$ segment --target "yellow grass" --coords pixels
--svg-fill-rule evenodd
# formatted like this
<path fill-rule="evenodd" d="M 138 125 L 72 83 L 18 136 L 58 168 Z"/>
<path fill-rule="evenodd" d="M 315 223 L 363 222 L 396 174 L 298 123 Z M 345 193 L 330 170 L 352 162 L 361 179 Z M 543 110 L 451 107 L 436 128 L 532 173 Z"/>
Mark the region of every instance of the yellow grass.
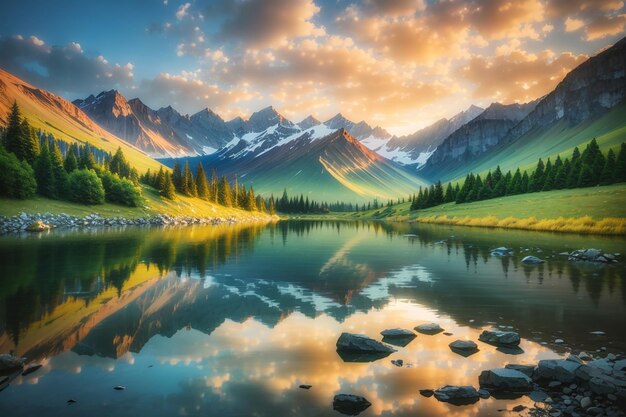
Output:
<path fill-rule="evenodd" d="M 449 217 L 447 215 L 416 217 L 414 222 L 454 225 L 515 229 L 541 231 L 566 232 L 576 233 L 591 234 L 626 235 L 626 218 L 619 218 L 611 217 L 595 220 L 591 216 L 573 217 L 566 218 L 564 217 L 539 219 L 534 217 L 524 218 L 507 217 L 499 220 L 496 216 L 474 217 L 465 216 L 463 217 Z"/>

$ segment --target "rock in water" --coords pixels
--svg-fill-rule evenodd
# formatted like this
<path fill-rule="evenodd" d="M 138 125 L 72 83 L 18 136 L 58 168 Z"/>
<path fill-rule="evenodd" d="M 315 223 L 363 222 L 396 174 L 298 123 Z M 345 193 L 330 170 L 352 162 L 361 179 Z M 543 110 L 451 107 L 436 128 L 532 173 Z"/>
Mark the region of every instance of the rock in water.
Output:
<path fill-rule="evenodd" d="M 0 375 L 17 371 L 23 368 L 25 360 L 21 358 L 8 354 L 2 354 L 0 357 Z"/>
<path fill-rule="evenodd" d="M 498 256 L 505 256 L 509 255 L 509 249 L 505 247 L 499 247 L 492 250 L 491 251 L 491 255 Z"/>
<path fill-rule="evenodd" d="M 50 226 L 46 224 L 42 221 L 40 220 L 36 220 L 38 221 L 33 221 L 26 229 L 26 231 L 33 232 L 41 232 L 50 229 Z"/>
<path fill-rule="evenodd" d="M 576 370 L 581 366 L 579 363 L 572 361 L 560 359 L 560 360 L 540 360 L 537 367 L 537 375 L 541 378 L 552 380 L 556 380 L 565 383 L 573 382 L 576 378 Z"/>
<path fill-rule="evenodd" d="M 479 377 L 479 381 L 480 387 L 490 390 L 508 392 L 530 392 L 533 388 L 533 381 L 528 376 L 521 372 L 513 369 L 501 368 L 497 368 L 495 369 L 487 370 L 482 372 Z"/>
<path fill-rule="evenodd" d="M 381 335 L 386 338 L 414 338 L 417 336 L 412 331 L 405 329 L 395 328 L 393 329 L 388 329 L 381 331 Z"/>
<path fill-rule="evenodd" d="M 365 335 L 360 334 L 342 333 L 336 344 L 336 350 L 345 362 L 368 362 L 383 358 L 396 351 L 396 350 L 389 346 L 373 339 Z"/>
<path fill-rule="evenodd" d="M 524 264 L 529 265 L 535 265 L 540 264 L 545 262 L 545 261 L 537 257 L 533 256 L 527 256 L 523 258 L 521 262 Z"/>
<path fill-rule="evenodd" d="M 359 414 L 366 409 L 372 405 L 365 397 L 349 394 L 339 394 L 335 396 L 333 402 L 333 409 L 343 414 L 348 415 L 354 416 Z"/>
<path fill-rule="evenodd" d="M 365 335 L 359 334 L 353 334 L 343 332 L 336 343 L 337 350 L 349 351 L 370 352 L 391 353 L 397 351 L 396 350 L 385 344 L 375 340 Z"/>
<path fill-rule="evenodd" d="M 609 263 L 616 263 L 618 262 L 615 256 L 608 253 L 604 253 L 600 250 L 596 249 L 580 249 L 573 252 L 569 254 L 568 260 L 573 261 L 584 261 L 588 262 Z"/>
<path fill-rule="evenodd" d="M 300 387 L 299 388 L 303 389 L 308 390 L 313 387 L 311 386 L 313 385 L 306 384 L 302 384 L 298 386 Z"/>
<path fill-rule="evenodd" d="M 478 391 L 473 386 L 452 386 L 448 385 L 434 391 L 434 395 L 437 400 L 450 403 L 454 405 L 465 405 L 475 403 L 480 399 Z"/>
<path fill-rule="evenodd" d="M 450 343 L 449 346 L 452 351 L 462 356 L 467 357 L 478 352 L 479 350 L 477 346 L 473 341 L 463 340 L 457 340 Z"/>
<path fill-rule="evenodd" d="M 118 385 L 118 386 L 113 387 L 114 391 L 115 390 L 121 391 L 126 389 L 126 387 Z"/>
<path fill-rule="evenodd" d="M 425 397 L 430 397 L 434 395 L 434 391 L 431 389 L 423 389 L 419 390 L 420 394 Z"/>
<path fill-rule="evenodd" d="M 416 331 L 420 333 L 430 335 L 434 335 L 444 331 L 438 324 L 434 323 L 429 323 L 427 324 L 423 324 L 416 327 L 415 328 Z"/>
<path fill-rule="evenodd" d="M 518 333 L 509 331 L 489 330 L 484 330 L 479 337 L 480 341 L 497 346 L 518 346 L 520 342 L 520 337 Z"/>
<path fill-rule="evenodd" d="M 519 371 L 532 378 L 532 376 L 536 367 L 535 365 L 510 364 L 508 364 L 504 366 L 507 369 L 511 369 Z"/>

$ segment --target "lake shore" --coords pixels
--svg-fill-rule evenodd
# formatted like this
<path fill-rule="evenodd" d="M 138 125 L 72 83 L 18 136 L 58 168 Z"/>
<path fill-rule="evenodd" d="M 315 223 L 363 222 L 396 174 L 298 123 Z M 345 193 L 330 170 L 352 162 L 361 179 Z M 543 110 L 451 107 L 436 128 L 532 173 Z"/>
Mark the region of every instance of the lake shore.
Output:
<path fill-rule="evenodd" d="M 198 217 L 182 215 L 176 216 L 165 214 L 159 214 L 151 216 L 132 218 L 118 216 L 114 217 L 104 217 L 97 213 L 93 213 L 85 216 L 75 216 L 64 213 L 57 214 L 47 213 L 27 213 L 23 212 L 14 216 L 0 216 L 0 235 L 28 232 L 43 232 L 54 229 L 109 227 L 142 226 L 166 226 L 207 225 L 228 224 L 248 222 L 270 222 L 278 218 L 262 213 L 252 213 L 245 215 L 222 217 Z"/>

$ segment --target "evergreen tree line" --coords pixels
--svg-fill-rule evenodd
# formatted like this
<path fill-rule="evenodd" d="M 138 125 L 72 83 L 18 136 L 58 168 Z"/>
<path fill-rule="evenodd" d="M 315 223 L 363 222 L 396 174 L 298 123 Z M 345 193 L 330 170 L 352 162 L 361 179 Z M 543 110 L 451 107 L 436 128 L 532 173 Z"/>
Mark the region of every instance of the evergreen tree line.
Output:
<path fill-rule="evenodd" d="M 626 143 L 622 143 L 617 155 L 611 148 L 607 153 L 603 155 L 594 137 L 581 154 L 579 147 L 575 147 L 570 158 L 561 159 L 558 155 L 553 163 L 549 157 L 545 163 L 540 157 L 535 168 L 530 174 L 526 170 L 522 173 L 519 168 L 513 173 L 509 171 L 504 175 L 498 165 L 494 172 L 489 171 L 484 178 L 477 174 L 469 173 L 461 186 L 449 183 L 444 191 L 440 181 L 424 189 L 420 188 L 419 192 L 411 197 L 411 210 L 417 210 L 432 207 L 445 203 L 454 202 L 458 204 L 512 195 L 553 190 L 579 188 L 600 185 L 607 185 L 626 181 Z"/>
<path fill-rule="evenodd" d="M 156 188 L 163 197 L 174 200 L 177 192 L 186 196 L 198 198 L 228 207 L 233 207 L 251 211 L 259 211 L 275 214 L 274 199 L 266 201 L 260 195 L 256 195 L 252 186 L 248 188 L 237 180 L 231 185 L 225 176 L 218 177 L 216 170 L 212 170 L 211 178 L 209 179 L 200 161 L 194 176 L 187 161 L 181 170 L 179 162 L 175 161 L 172 172 L 166 171 L 161 167 L 159 171 L 154 173 L 149 170 L 140 178 L 141 182 Z"/>
<path fill-rule="evenodd" d="M 120 147 L 114 155 L 87 145 L 72 144 L 56 139 L 52 135 L 37 131 L 31 127 L 27 119 L 22 117 L 18 104 L 14 103 L 10 112 L 7 126 L 3 133 L 0 148 L 0 195 L 13 198 L 29 198 L 37 194 L 48 198 L 66 200 L 86 204 L 101 204 L 105 201 L 131 206 L 138 206 L 142 201 L 141 192 L 138 186 L 138 173 L 126 160 Z"/>
<path fill-rule="evenodd" d="M 358 204 L 348 203 L 337 201 L 333 203 L 323 202 L 318 202 L 310 199 L 302 194 L 300 196 L 290 197 L 285 189 L 281 197 L 276 203 L 276 210 L 279 212 L 289 214 L 325 214 L 331 212 L 348 212 L 359 211 Z M 273 194 L 268 201 L 274 202 Z"/>

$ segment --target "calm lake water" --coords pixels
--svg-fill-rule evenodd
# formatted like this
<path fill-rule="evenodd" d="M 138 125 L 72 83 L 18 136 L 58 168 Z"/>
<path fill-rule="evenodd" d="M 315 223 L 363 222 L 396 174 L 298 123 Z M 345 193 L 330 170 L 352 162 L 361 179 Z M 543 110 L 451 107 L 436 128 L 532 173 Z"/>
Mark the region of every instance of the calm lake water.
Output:
<path fill-rule="evenodd" d="M 611 253 L 626 252 L 625 239 L 426 225 L 332 222 L 281 222 L 268 225 L 77 231 L 0 238 L 0 354 L 12 351 L 44 366 L 33 374 L 16 377 L 0 394 L 0 416 L 16 416 L 333 416 L 332 397 L 340 392 L 363 395 L 373 404 L 361 416 L 447 416 L 494 415 L 498 409 L 533 404 L 526 396 L 512 400 L 490 399 L 459 407 L 421 396 L 418 390 L 449 385 L 477 385 L 481 370 L 563 356 L 568 349 L 592 351 L 603 347 L 612 352 L 626 352 L 626 264 L 594 266 L 572 263 L 559 253 L 592 246 Z M 336 340 L 343 331 L 363 333 L 380 340 L 380 330 L 397 327 L 409 329 L 432 320 L 454 335 L 421 335 L 389 357 L 370 363 L 344 362 L 335 351 Z M 478 341 L 481 330 L 498 326 L 517 330 L 522 337 L 522 354 L 512 355 Z M 456 339 L 476 340 L 481 351 L 467 358 L 452 353 L 447 344 Z M 545 264 L 528 268 L 519 262 L 529 253 L 548 260 Z M 501 246 L 512 248 L 512 256 L 491 256 L 490 249 Z M 391 359 L 404 359 L 405 367 L 393 366 Z M 299 384 L 312 384 L 310 391 L 298 388 Z M 124 391 L 112 390 L 117 384 L 127 387 Z M 556 338 L 566 341 L 561 345 L 552 344 Z M 589 334 L 596 331 L 606 332 L 604 336 Z"/>

